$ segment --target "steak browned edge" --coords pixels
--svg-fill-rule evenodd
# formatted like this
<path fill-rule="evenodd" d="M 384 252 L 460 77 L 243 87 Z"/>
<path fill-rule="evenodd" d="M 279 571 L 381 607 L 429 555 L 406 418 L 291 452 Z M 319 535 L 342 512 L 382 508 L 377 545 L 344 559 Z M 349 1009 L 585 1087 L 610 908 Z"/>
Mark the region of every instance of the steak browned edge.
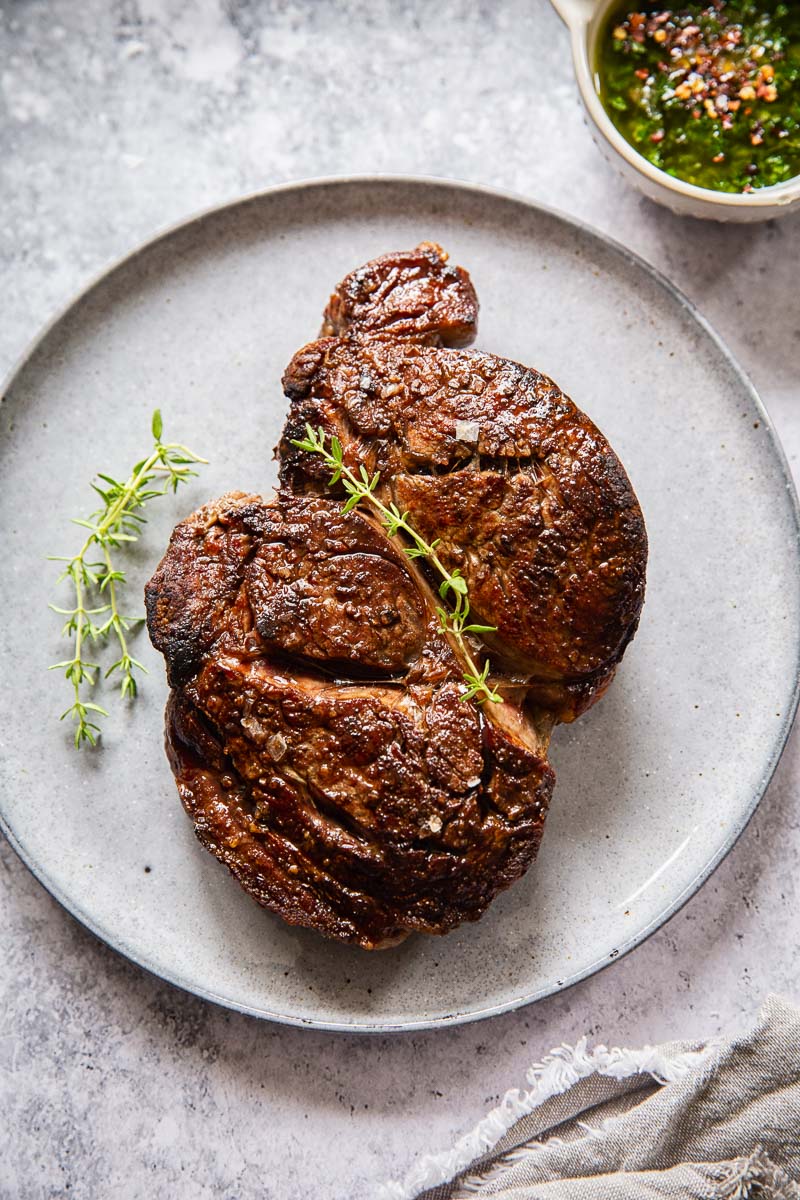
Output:
<path fill-rule="evenodd" d="M 182 800 L 204 845 L 223 861 L 254 898 L 286 920 L 368 948 L 394 943 L 412 930 L 440 933 L 480 915 L 496 893 L 523 873 L 536 853 L 554 777 L 546 759 L 547 725 L 540 731 L 520 713 L 512 687 L 507 702 L 486 713 L 461 700 L 463 665 L 441 630 L 430 588 L 381 529 L 361 513 L 343 514 L 336 500 L 283 496 L 267 505 L 258 497 L 231 494 L 191 515 L 175 529 L 168 551 L 145 592 L 151 637 L 166 658 L 172 690 L 167 717 L 167 746 Z"/>
<path fill-rule="evenodd" d="M 432 243 L 374 260 L 345 278 L 329 301 L 320 338 L 296 354 L 283 379 L 291 407 L 280 445 L 280 491 L 272 501 L 232 492 L 181 522 L 146 592 L 150 637 L 165 656 L 172 691 L 167 712 L 168 753 L 182 800 L 200 839 L 259 903 L 292 923 L 368 948 L 391 946 L 413 931 L 443 933 L 482 914 L 495 895 L 523 874 L 537 853 L 554 777 L 545 755 L 553 724 L 576 718 L 604 692 L 636 628 L 644 594 L 647 543 L 642 515 L 626 473 L 601 433 L 549 379 L 520 364 L 464 348 L 476 331 L 477 301 L 469 276 Z M 475 620 L 498 628 L 471 647 L 478 662 L 486 651 L 503 704 L 465 704 L 462 653 L 440 628 L 436 580 L 362 510 L 347 514 L 321 460 L 294 447 L 309 424 L 341 439 L 346 464 L 380 472 L 379 496 L 398 504 L 451 570 L 459 568 L 467 580 Z"/>

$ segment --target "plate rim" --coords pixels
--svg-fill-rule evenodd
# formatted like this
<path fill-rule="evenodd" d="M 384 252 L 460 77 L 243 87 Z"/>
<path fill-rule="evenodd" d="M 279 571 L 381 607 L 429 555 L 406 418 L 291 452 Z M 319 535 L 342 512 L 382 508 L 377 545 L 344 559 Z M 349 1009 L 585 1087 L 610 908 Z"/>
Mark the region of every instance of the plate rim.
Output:
<path fill-rule="evenodd" d="M 699 325 L 743 384 L 757 412 L 785 484 L 790 503 L 795 538 L 800 556 L 800 502 L 794 477 L 778 433 L 750 377 L 715 328 L 675 283 L 638 253 L 595 226 L 556 207 L 508 189 L 445 176 L 386 172 L 301 178 L 257 189 L 205 207 L 162 227 L 90 275 L 88 281 L 57 308 L 15 360 L 0 385 L 0 398 L 5 396 L 46 339 L 77 305 L 112 275 L 161 242 L 216 215 L 285 193 L 390 185 L 471 194 L 508 203 L 544 215 L 595 239 L 645 274 L 664 291 Z M 532 992 L 497 1004 L 411 1021 L 374 1023 L 365 1021 L 347 1022 L 299 1016 L 246 1005 L 155 966 L 112 934 L 101 930 L 79 902 L 68 896 L 24 850 L 0 807 L 0 829 L 22 863 L 55 901 L 102 943 L 154 977 L 199 998 L 244 1015 L 292 1027 L 337 1033 L 381 1035 L 416 1032 L 466 1024 L 517 1010 L 570 989 L 621 960 L 680 912 L 731 852 L 749 824 L 772 779 L 786 745 L 800 704 L 800 642 L 791 700 L 765 762 L 763 775 L 738 823 L 734 823 L 714 856 L 661 912 L 618 947 L 613 959 L 605 954 L 572 975 Z"/>

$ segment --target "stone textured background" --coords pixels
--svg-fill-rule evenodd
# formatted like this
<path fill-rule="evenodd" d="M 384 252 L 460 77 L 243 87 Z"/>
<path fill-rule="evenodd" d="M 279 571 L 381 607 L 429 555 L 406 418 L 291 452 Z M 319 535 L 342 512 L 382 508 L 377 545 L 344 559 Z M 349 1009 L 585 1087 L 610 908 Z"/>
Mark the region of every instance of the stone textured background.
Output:
<path fill-rule="evenodd" d="M 3 282 L 0 370 L 6 372 L 44 321 L 98 270 L 160 227 L 194 211 L 275 182 L 325 174 L 391 172 L 452 176 L 500 185 L 565 209 L 624 241 L 667 273 L 697 303 L 742 360 L 770 410 L 794 466 L 800 446 L 800 292 L 797 285 L 800 220 L 739 229 L 683 221 L 637 197 L 603 160 L 584 125 L 571 75 L 567 36 L 546 0 L 71 0 L 1 0 L 0 7 L 0 260 Z M 770 989 L 798 998 L 800 990 L 800 816 L 800 739 L 793 737 L 761 808 L 731 856 L 689 905 L 646 944 L 596 978 L 525 1011 L 451 1031 L 386 1038 L 341 1037 L 267 1025 L 210 1006 L 156 981 L 101 946 L 50 899 L 4 844 L 0 847 L 0 1196 L 276 1200 L 298 1196 L 369 1200 L 381 1180 L 399 1175 L 423 1152 L 440 1149 L 465 1130 L 550 1047 L 583 1034 L 614 1044 L 700 1036 L 743 1026 Z"/>

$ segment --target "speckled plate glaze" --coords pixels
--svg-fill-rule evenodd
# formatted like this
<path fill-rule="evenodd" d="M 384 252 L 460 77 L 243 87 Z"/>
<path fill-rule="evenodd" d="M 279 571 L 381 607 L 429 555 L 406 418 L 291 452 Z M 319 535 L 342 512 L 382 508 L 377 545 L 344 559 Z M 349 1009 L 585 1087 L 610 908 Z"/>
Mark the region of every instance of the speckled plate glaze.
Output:
<path fill-rule="evenodd" d="M 0 413 L 3 532 L 0 721 L 2 826 L 27 865 L 68 910 L 122 954 L 182 988 L 260 1017 L 339 1030 L 390 1031 L 467 1021 L 526 1004 L 588 976 L 641 942 L 691 896 L 735 842 L 767 785 L 785 741 L 796 703 L 800 602 L 797 502 L 783 455 L 754 391 L 708 326 L 669 284 L 627 251 L 560 215 L 497 192 L 436 180 L 364 179 L 324 181 L 278 188 L 200 216 L 162 235 L 105 274 L 46 330 L 8 384 Z M 163 408 L 166 435 L 208 454 L 212 465 L 172 502 L 160 502 L 130 563 L 133 602 L 165 547 L 172 524 L 202 502 L 230 488 L 269 492 L 276 475 L 272 453 L 285 412 L 279 376 L 294 350 L 314 335 L 332 284 L 368 257 L 426 239 L 439 240 L 472 273 L 482 303 L 478 345 L 552 374 L 606 433 L 627 467 L 646 515 L 651 544 L 648 595 L 640 630 L 607 697 L 575 725 L 557 730 L 552 749 L 558 781 L 538 863 L 480 922 L 440 939 L 414 937 L 395 950 L 369 955 L 290 928 L 258 909 L 198 843 L 178 801 L 162 748 L 162 711 L 166 694 L 162 661 L 140 634 L 136 649 L 151 671 L 138 704 L 126 711 L 114 700 L 100 751 L 75 753 L 58 715 L 68 702 L 64 683 L 45 667 L 65 655 L 57 618 L 47 610 L 56 571 L 44 556 L 77 548 L 77 531 L 66 518 L 92 507 L 88 481 L 97 469 L 124 472 L 148 444 L 150 411 Z"/>

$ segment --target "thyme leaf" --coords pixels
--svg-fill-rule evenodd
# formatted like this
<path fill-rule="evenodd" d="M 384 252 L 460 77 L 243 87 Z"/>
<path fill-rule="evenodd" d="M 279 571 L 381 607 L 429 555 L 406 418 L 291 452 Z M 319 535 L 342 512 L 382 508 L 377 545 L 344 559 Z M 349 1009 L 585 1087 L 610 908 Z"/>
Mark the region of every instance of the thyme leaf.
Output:
<path fill-rule="evenodd" d="M 160 411 L 155 409 L 150 426 L 154 444 L 148 456 L 136 463 L 127 479 L 122 482 L 100 472 L 92 484 L 103 505 L 87 519 L 73 519 L 73 523 L 88 531 L 85 541 L 75 556 L 50 556 L 51 560 L 65 564 L 57 582 L 71 581 L 75 603 L 71 609 L 49 605 L 54 612 L 67 617 L 61 633 L 72 641 L 72 658 L 50 665 L 49 669 L 62 671 L 73 692 L 73 703 L 60 717 L 75 721 L 74 744 L 77 749 L 85 743 L 95 746 L 101 730 L 95 718 L 109 715 L 104 708 L 85 699 L 85 689 L 95 686 L 102 667 L 86 658 L 87 642 L 105 644 L 110 638 L 117 642 L 119 657 L 104 672 L 104 678 L 118 676 L 120 697 L 135 699 L 138 688 L 135 672 L 147 673 L 144 665 L 130 654 L 127 634 L 144 619 L 125 615 L 120 610 L 120 588 L 125 582 L 125 574 L 114 561 L 114 552 L 122 550 L 127 543 L 136 542 L 147 519 L 140 512 L 151 499 L 177 491 L 178 486 L 197 474 L 191 466 L 208 462 L 180 444 L 162 442 L 163 423 Z"/>
<path fill-rule="evenodd" d="M 364 500 L 376 510 L 388 535 L 392 537 L 403 535 L 412 543 L 403 549 L 409 559 L 426 559 L 441 578 L 438 595 L 449 607 L 440 606 L 436 609 L 442 632 L 454 639 L 467 668 L 463 676 L 466 687 L 461 696 L 462 701 L 474 699 L 479 705 L 487 701 L 502 703 L 502 696 L 489 683 L 490 664 L 488 658 L 480 669 L 476 663 L 464 635 L 495 632 L 495 626 L 468 623 L 470 608 L 467 583 L 458 567 L 450 572 L 436 553 L 440 539 L 427 543 L 410 522 L 408 512 L 401 512 L 394 503 L 384 504 L 375 494 L 380 477 L 377 472 L 371 476 L 363 464 L 355 471 L 345 464 L 340 440 L 334 434 L 327 445 L 327 435 L 321 427 L 315 430 L 307 423 L 305 439 L 292 439 L 292 445 L 306 452 L 319 455 L 332 470 L 329 487 L 340 482 L 348 497 L 342 511 L 348 513 Z"/>

